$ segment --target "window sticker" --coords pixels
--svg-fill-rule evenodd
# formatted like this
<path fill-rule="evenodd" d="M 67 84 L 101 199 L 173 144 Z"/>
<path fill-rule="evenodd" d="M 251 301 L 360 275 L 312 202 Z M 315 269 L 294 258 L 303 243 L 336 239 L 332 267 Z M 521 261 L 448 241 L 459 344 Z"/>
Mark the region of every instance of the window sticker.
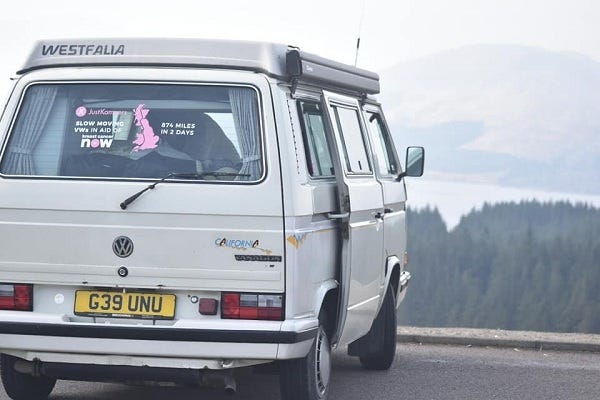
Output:
<path fill-rule="evenodd" d="M 74 134 L 81 135 L 79 148 L 102 149 L 110 149 L 114 140 L 128 134 L 131 122 L 131 112 L 122 110 L 111 110 L 104 108 L 88 108 L 84 106 L 79 106 L 75 111 L 76 118 L 73 129 Z"/>
<path fill-rule="evenodd" d="M 193 136 L 195 133 L 196 123 L 188 122 L 184 122 L 163 121 L 161 124 L 160 135 L 172 135 Z"/>
<path fill-rule="evenodd" d="M 155 149 L 158 145 L 159 137 L 154 134 L 154 131 L 147 118 L 146 118 L 150 111 L 145 104 L 141 104 L 134 110 L 135 120 L 135 125 L 141 127 L 141 131 L 137 133 L 136 138 L 133 142 L 135 145 L 132 151 L 136 152 L 140 150 Z"/>

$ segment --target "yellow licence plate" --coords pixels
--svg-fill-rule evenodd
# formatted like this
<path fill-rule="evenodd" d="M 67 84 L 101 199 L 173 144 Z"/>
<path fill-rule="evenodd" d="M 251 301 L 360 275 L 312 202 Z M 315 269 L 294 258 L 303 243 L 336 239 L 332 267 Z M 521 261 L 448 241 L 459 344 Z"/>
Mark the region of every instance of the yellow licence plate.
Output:
<path fill-rule="evenodd" d="M 175 303 L 176 296 L 172 294 L 161 294 L 151 293 L 95 291 L 80 290 L 76 291 L 74 311 L 76 315 L 90 316 L 123 317 L 149 319 L 173 319 L 175 314 Z"/>

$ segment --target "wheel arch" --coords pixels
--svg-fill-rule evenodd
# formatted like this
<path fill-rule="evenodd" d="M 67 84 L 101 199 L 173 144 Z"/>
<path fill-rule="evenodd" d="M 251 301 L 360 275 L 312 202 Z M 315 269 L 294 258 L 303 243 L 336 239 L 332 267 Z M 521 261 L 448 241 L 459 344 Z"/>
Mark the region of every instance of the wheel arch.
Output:
<path fill-rule="evenodd" d="M 322 283 L 316 293 L 314 315 L 320 317 L 325 313 L 326 331 L 329 337 L 331 338 L 337 324 L 337 310 L 339 302 L 338 299 L 339 293 L 338 289 L 339 285 L 336 280 L 331 279 Z"/>
<path fill-rule="evenodd" d="M 381 302 L 379 308 L 383 302 L 383 298 L 391 284 L 392 289 L 394 292 L 394 298 L 398 299 L 400 285 L 401 261 L 399 257 L 394 255 L 390 256 L 386 259 L 386 275 L 384 285 L 384 289 Z M 398 308 L 398 304 L 396 304 L 396 308 Z"/>

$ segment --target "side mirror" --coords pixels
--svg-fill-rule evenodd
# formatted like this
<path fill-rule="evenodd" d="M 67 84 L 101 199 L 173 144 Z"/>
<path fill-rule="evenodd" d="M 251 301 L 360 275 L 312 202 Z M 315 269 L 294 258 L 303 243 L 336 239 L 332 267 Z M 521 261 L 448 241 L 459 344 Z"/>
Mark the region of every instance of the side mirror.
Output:
<path fill-rule="evenodd" d="M 424 158 L 425 152 L 423 147 L 416 147 L 412 146 L 407 148 L 406 153 L 405 170 L 398 176 L 397 181 L 401 180 L 404 176 L 415 177 L 419 177 L 423 175 L 424 169 Z"/>

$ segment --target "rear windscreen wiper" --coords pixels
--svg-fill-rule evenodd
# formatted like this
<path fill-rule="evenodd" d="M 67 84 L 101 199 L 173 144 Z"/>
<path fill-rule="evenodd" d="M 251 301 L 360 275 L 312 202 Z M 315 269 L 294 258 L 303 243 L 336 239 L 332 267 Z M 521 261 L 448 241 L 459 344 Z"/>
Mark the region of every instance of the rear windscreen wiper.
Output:
<path fill-rule="evenodd" d="M 162 178 L 157 180 L 143 189 L 136 193 L 131 196 L 120 203 L 120 208 L 123 210 L 127 209 L 128 205 L 130 204 L 147 191 L 155 188 L 159 184 L 170 178 L 191 179 L 201 179 L 208 176 L 221 177 L 250 177 L 250 174 L 242 174 L 231 172 L 225 172 L 211 171 L 213 172 L 191 173 L 176 173 L 172 172 Z"/>

